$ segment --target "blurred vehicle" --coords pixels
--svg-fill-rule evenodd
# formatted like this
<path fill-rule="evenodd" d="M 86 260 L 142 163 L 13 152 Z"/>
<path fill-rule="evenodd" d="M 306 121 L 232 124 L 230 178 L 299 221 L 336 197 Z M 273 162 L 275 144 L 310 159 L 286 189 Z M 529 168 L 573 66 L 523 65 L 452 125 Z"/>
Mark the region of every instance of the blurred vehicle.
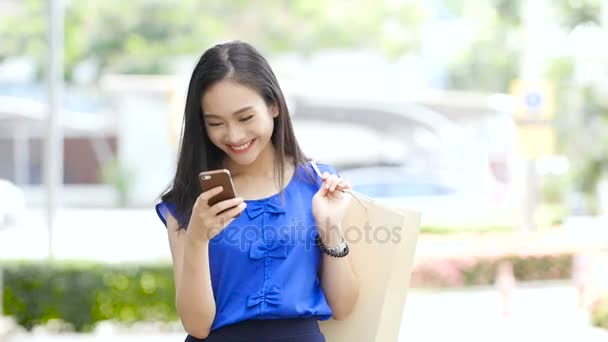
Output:
<path fill-rule="evenodd" d="M 380 202 L 396 208 L 404 208 L 416 210 L 422 212 L 423 226 L 432 227 L 462 229 L 477 229 L 515 226 L 518 216 L 516 202 L 500 182 L 496 182 L 492 174 L 489 170 L 485 179 L 479 175 L 469 176 L 465 170 L 452 170 L 432 171 L 403 166 L 370 166 L 358 168 L 340 170 L 340 175 L 353 185 L 354 190 Z"/>
<path fill-rule="evenodd" d="M 0 229 L 15 225 L 25 208 L 25 197 L 24 192 L 15 185 L 7 180 L 0 179 Z"/>
<path fill-rule="evenodd" d="M 297 137 L 308 156 L 331 164 L 362 193 L 393 206 L 417 209 L 423 213 L 423 225 L 441 228 L 500 228 L 517 226 L 521 215 L 518 209 L 515 158 L 516 126 L 512 114 L 514 98 L 505 94 L 451 91 L 416 88 L 405 90 L 399 86 L 397 93 L 381 86 L 365 87 L 351 83 L 328 86 L 327 82 L 319 87 L 310 87 L 308 83 L 290 83 L 288 93 L 294 108 L 294 126 L 301 135 Z"/>

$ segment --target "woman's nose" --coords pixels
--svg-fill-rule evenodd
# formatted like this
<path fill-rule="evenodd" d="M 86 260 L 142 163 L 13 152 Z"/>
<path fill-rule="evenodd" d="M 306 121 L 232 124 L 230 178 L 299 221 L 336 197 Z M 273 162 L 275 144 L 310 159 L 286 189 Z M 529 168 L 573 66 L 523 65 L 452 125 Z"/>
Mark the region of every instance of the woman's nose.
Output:
<path fill-rule="evenodd" d="M 228 144 L 235 144 L 243 143 L 242 139 L 244 135 L 237 129 L 228 129 L 226 135 L 226 140 Z"/>

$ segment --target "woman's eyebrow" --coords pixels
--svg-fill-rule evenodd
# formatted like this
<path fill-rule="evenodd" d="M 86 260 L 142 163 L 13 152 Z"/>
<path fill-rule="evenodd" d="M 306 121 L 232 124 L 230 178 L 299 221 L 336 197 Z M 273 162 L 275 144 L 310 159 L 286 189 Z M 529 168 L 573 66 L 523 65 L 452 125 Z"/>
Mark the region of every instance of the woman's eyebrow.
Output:
<path fill-rule="evenodd" d="M 240 109 L 231 114 L 234 116 L 242 113 L 253 109 L 253 106 L 246 106 Z M 218 115 L 208 113 L 204 113 L 204 116 L 207 117 L 213 117 L 220 118 L 220 116 Z"/>

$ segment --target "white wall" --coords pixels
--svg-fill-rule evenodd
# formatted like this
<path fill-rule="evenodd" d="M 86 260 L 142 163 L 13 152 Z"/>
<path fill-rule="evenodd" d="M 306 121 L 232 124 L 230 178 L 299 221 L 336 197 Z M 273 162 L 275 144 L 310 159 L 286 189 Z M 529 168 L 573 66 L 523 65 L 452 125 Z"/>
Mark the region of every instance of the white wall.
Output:
<path fill-rule="evenodd" d="M 104 87 L 110 94 L 114 105 L 118 113 L 117 123 L 118 151 L 119 162 L 133 174 L 129 199 L 129 206 L 150 206 L 155 203 L 156 199 L 160 193 L 169 183 L 173 175 L 175 164 L 175 155 L 170 139 L 169 119 L 170 103 L 170 95 L 173 90 L 173 83 L 172 78 L 148 76 L 120 76 L 107 77 L 103 83 Z"/>

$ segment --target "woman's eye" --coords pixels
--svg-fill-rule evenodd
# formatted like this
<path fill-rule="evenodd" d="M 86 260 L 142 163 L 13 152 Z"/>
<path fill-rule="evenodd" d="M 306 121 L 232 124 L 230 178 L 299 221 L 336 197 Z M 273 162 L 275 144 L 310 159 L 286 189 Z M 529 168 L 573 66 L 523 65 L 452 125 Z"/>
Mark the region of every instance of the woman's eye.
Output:
<path fill-rule="evenodd" d="M 249 115 L 251 116 L 245 117 L 243 118 L 238 121 L 244 122 L 249 120 L 253 118 L 253 115 Z"/>
<path fill-rule="evenodd" d="M 221 125 L 221 123 L 214 123 L 208 122 L 207 124 L 211 127 L 216 127 Z"/>

